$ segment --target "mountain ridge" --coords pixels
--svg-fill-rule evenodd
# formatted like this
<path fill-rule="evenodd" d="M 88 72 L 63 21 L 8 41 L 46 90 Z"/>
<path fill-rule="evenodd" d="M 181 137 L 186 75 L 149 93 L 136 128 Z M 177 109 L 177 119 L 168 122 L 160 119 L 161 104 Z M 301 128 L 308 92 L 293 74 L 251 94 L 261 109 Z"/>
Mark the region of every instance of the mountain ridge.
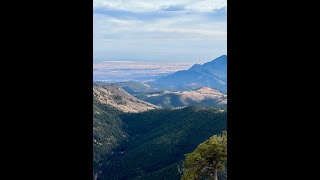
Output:
<path fill-rule="evenodd" d="M 186 70 L 181 70 L 167 76 L 159 78 L 154 81 L 147 83 L 154 87 L 158 87 L 159 89 L 174 90 L 186 90 L 195 89 L 204 86 L 206 86 L 217 89 L 225 93 L 227 92 L 227 55 L 223 55 L 211 61 L 203 64 L 195 64 L 190 68 Z"/>
<path fill-rule="evenodd" d="M 98 85 L 94 84 L 93 87 L 93 95 L 96 100 L 103 104 L 107 104 L 123 112 L 141 112 L 153 109 L 156 109 L 161 108 L 160 107 L 138 99 L 127 92 L 118 86 L 114 84 L 106 85 Z"/>
<path fill-rule="evenodd" d="M 226 110 L 227 100 L 227 95 L 224 94 L 220 91 L 219 90 L 208 87 L 204 86 L 206 87 L 201 87 L 193 90 L 183 91 L 170 91 L 166 90 L 158 93 L 152 93 L 136 95 L 136 97 L 152 104 L 154 104 L 161 107 L 170 107 L 175 108 L 179 107 L 192 106 L 198 105 L 199 106 L 207 106 L 219 108 L 225 108 Z"/>

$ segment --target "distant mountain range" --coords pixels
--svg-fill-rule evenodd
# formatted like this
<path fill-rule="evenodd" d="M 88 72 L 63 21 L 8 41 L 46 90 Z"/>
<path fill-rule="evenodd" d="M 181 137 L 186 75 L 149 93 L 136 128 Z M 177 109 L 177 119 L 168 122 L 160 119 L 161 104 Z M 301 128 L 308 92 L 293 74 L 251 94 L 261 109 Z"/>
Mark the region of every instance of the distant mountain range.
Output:
<path fill-rule="evenodd" d="M 227 90 L 227 55 L 223 55 L 209 62 L 202 64 L 195 64 L 190 68 L 186 70 L 182 70 L 165 76 L 159 77 L 153 81 L 143 82 L 128 81 L 120 82 L 113 82 L 122 88 L 126 91 L 131 94 L 136 94 L 157 92 L 165 90 L 174 91 L 194 90 L 203 87 L 209 87 L 215 89 L 217 89 L 225 94 L 226 94 Z M 107 82 L 94 82 L 99 85 L 112 84 Z"/>
<path fill-rule="evenodd" d="M 207 87 L 203 87 L 195 90 L 183 91 L 163 91 L 159 93 L 152 93 L 135 95 L 135 97 L 155 105 L 163 107 L 181 107 L 193 105 L 194 106 L 198 105 L 199 106 L 208 106 L 213 107 L 226 108 L 227 104 L 227 95 L 226 95 L 215 89 L 214 89 Z"/>
<path fill-rule="evenodd" d="M 227 92 L 227 55 L 223 55 L 215 59 L 210 62 L 204 63 L 203 65 L 197 64 L 193 65 L 192 67 L 187 70 L 178 71 L 165 77 L 161 77 L 153 81 L 146 83 L 153 87 L 157 87 L 158 89 L 171 90 L 185 90 L 196 89 L 205 86 L 217 89 L 225 93 Z"/>
<path fill-rule="evenodd" d="M 114 84 L 106 85 L 100 85 L 94 84 L 93 87 L 93 98 L 97 100 L 99 103 L 106 104 L 120 111 L 125 112 L 141 112 L 152 109 L 156 109 L 160 107 L 154 105 L 138 99 L 128 93 L 118 86 Z"/>
<path fill-rule="evenodd" d="M 144 93 L 153 93 L 162 91 L 155 87 L 153 87 L 145 83 L 141 82 L 127 81 L 129 82 L 120 82 L 114 83 L 117 85 L 122 88 L 130 94 L 134 95 Z"/>
<path fill-rule="evenodd" d="M 121 111 L 126 112 L 140 112 L 156 108 L 165 107 L 169 107 L 174 108 L 178 107 L 195 106 L 204 106 L 220 108 L 226 109 L 227 103 L 227 96 L 218 90 L 208 87 L 202 87 L 194 90 L 182 91 L 177 91 L 159 90 L 141 82 L 122 82 L 113 84 L 101 82 L 95 83 L 94 88 L 94 95 L 101 103 L 110 105 Z"/>

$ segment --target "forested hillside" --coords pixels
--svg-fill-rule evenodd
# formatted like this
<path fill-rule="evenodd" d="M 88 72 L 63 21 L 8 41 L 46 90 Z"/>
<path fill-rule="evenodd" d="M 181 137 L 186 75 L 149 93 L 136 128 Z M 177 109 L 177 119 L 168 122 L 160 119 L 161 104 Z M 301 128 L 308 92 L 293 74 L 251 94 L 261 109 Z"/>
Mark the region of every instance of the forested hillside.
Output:
<path fill-rule="evenodd" d="M 99 103 L 94 97 L 93 102 L 93 158 L 94 174 L 98 174 L 100 170 L 100 166 L 106 156 L 110 155 L 112 148 L 114 148 L 126 137 L 126 133 L 123 130 L 123 123 L 119 116 L 121 112 L 107 105 Z"/>
<path fill-rule="evenodd" d="M 226 125 L 227 117 L 225 111 L 207 107 L 189 107 L 181 109 L 162 109 L 152 110 L 140 113 L 131 113 L 117 114 L 122 121 L 119 120 L 111 121 L 119 123 L 117 127 L 124 127 L 116 130 L 119 138 L 124 140 L 118 142 L 122 142 L 110 152 L 108 157 L 103 162 L 100 167 L 101 172 L 98 178 L 99 180 L 112 179 L 164 179 L 168 180 L 173 179 L 180 179 L 181 171 L 179 172 L 185 154 L 191 152 L 201 143 L 213 135 L 226 130 Z M 103 150 L 98 148 L 96 149 Z"/>

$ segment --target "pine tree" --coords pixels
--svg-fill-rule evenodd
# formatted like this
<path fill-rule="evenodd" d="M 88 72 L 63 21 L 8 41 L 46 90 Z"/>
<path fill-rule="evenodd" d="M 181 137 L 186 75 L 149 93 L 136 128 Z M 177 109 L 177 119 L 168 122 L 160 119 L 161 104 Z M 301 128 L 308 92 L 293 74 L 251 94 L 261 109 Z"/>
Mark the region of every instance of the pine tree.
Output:
<path fill-rule="evenodd" d="M 224 170 L 227 157 L 227 132 L 225 131 L 220 135 L 216 135 L 212 136 L 209 140 L 207 140 L 199 145 L 195 150 L 195 151 L 189 154 L 186 154 L 185 162 L 183 163 L 184 173 L 181 178 L 181 180 L 192 180 L 209 179 L 218 180 L 218 171 Z"/>

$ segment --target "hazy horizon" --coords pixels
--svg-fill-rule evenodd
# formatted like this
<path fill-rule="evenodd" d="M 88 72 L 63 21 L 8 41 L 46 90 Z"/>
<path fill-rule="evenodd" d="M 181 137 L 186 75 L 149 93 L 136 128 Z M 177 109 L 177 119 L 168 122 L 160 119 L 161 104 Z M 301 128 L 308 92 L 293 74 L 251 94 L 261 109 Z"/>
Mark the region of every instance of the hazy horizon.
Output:
<path fill-rule="evenodd" d="M 151 80 L 162 75 L 166 75 L 180 70 L 184 70 L 190 68 L 194 63 L 190 62 L 186 62 L 154 61 L 106 61 L 108 60 L 93 64 L 93 81 L 107 81 L 111 82 L 130 81 L 146 81 Z"/>

